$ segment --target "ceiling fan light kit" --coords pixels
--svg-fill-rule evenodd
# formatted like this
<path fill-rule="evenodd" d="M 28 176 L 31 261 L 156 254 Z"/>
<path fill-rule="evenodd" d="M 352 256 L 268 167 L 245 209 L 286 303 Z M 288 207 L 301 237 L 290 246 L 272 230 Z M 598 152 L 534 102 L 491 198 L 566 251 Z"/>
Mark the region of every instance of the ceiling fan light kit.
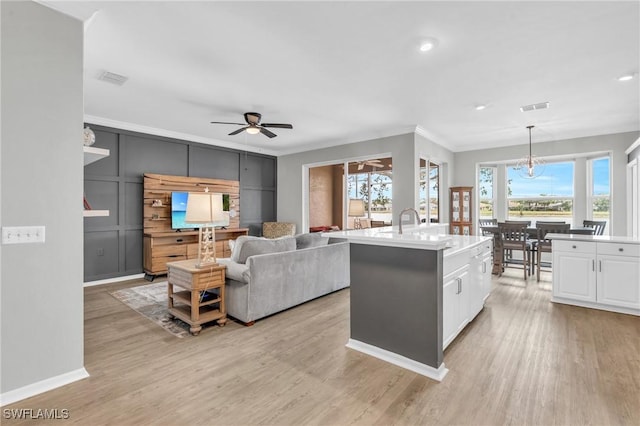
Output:
<path fill-rule="evenodd" d="M 261 114 L 256 112 L 246 112 L 244 115 L 245 123 L 220 122 L 214 121 L 210 124 L 223 124 L 245 126 L 230 133 L 229 136 L 236 135 L 244 131 L 249 134 L 256 134 L 261 133 L 270 138 L 275 138 L 277 135 L 266 128 L 270 127 L 273 128 L 294 129 L 291 124 L 277 123 L 260 123 L 261 119 Z"/>

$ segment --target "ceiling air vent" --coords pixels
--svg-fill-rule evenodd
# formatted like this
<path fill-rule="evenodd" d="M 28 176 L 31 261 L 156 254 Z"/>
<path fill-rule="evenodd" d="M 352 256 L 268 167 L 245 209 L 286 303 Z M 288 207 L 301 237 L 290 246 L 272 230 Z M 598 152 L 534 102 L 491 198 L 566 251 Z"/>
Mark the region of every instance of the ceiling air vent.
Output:
<path fill-rule="evenodd" d="M 520 107 L 520 109 L 523 112 L 531 111 L 536 110 L 545 109 L 549 108 L 550 103 L 548 102 L 544 102 L 540 103 L 527 105 Z"/>
<path fill-rule="evenodd" d="M 98 79 L 103 81 L 121 86 L 128 80 L 128 77 L 123 76 L 118 74 L 106 71 L 104 71 L 98 78 Z"/>

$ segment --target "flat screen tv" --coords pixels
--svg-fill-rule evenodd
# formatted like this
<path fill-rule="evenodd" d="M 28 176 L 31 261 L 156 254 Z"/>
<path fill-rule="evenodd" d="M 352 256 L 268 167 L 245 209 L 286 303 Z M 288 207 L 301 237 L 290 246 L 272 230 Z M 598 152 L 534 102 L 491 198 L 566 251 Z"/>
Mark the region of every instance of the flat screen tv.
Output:
<path fill-rule="evenodd" d="M 185 219 L 188 196 L 188 192 L 172 192 L 171 199 L 171 221 L 172 229 L 197 229 L 201 227 L 201 224 L 185 223 Z M 230 222 L 229 208 L 230 206 L 230 199 L 229 194 L 222 194 L 223 204 L 224 218 L 222 221 L 213 223 L 214 226 L 225 227 L 229 226 Z"/>

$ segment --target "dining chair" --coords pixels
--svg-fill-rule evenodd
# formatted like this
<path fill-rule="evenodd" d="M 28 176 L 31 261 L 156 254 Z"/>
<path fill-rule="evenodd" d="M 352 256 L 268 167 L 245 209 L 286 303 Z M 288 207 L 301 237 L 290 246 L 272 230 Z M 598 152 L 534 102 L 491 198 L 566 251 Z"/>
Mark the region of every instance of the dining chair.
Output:
<path fill-rule="evenodd" d="M 523 271 L 525 281 L 531 264 L 531 243 L 527 238 L 527 227 L 526 223 L 508 223 L 498 223 L 499 230 L 502 246 L 502 262 L 505 267 L 510 263 L 519 264 L 523 264 Z M 506 252 L 512 252 L 522 251 L 522 261 L 515 259 L 511 256 L 507 257 Z"/>
<path fill-rule="evenodd" d="M 586 227 L 588 228 L 578 229 L 570 229 L 569 233 L 572 234 L 592 235 L 595 235 L 594 231 L 596 231 L 594 229 L 590 228 Z"/>
<path fill-rule="evenodd" d="M 583 222 L 583 226 L 586 227 L 594 228 L 593 236 L 594 235 L 603 235 L 605 227 L 607 222 L 605 221 L 598 221 L 584 220 Z"/>
<path fill-rule="evenodd" d="M 481 230 L 483 236 L 492 236 L 494 233 L 490 231 L 486 231 L 481 228 L 486 227 L 493 227 L 497 226 L 498 222 L 497 219 L 479 219 L 479 227 Z"/>
<path fill-rule="evenodd" d="M 552 241 L 547 238 L 547 234 L 554 233 L 568 233 L 570 229 L 571 224 L 553 224 L 547 223 L 547 224 L 538 222 L 536 225 L 537 231 L 537 240 L 535 244 L 536 262 L 537 281 L 539 282 L 540 280 L 541 263 L 542 253 L 552 253 Z"/>
<path fill-rule="evenodd" d="M 505 220 L 505 223 L 512 224 L 525 224 L 527 227 L 531 225 L 531 221 L 511 220 Z"/>

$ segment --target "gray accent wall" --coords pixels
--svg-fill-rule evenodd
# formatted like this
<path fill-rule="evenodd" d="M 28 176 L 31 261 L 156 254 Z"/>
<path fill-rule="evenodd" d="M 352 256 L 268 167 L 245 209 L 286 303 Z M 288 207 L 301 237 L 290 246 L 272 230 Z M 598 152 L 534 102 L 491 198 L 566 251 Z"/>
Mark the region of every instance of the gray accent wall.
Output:
<path fill-rule="evenodd" d="M 627 156 L 624 151 L 640 136 L 640 132 L 628 132 L 532 144 L 534 155 L 545 158 L 550 157 L 577 158 L 582 160 L 576 162 L 576 183 L 584 183 L 585 169 L 584 158 L 588 153 L 611 152 L 611 167 L 612 173 L 611 180 L 612 216 L 610 221 L 611 235 L 626 235 L 627 211 L 626 198 L 626 172 Z M 476 168 L 478 164 L 487 164 L 519 159 L 528 152 L 528 144 L 515 146 L 459 152 L 455 154 L 455 167 L 457 172 L 454 177 L 454 185 L 471 185 L 476 186 Z M 575 196 L 576 223 L 582 222 L 586 213 L 586 189 L 583 184 L 577 186 Z M 504 179 L 504 175 L 500 175 L 499 179 Z M 498 219 L 505 219 L 498 214 Z M 498 208 L 506 208 L 502 204 Z"/>
<path fill-rule="evenodd" d="M 83 371 L 82 211 L 81 207 L 83 167 L 82 137 L 83 113 L 83 23 L 33 2 L 4 2 L 0 3 L 1 27 L 1 114 L 2 118 L 0 151 L 1 173 L 0 193 L 1 199 L 0 217 L 2 226 L 45 226 L 45 243 L 0 245 L 0 298 L 1 368 L 0 393 L 4 394 L 41 381 Z"/>
<path fill-rule="evenodd" d="M 85 167 L 84 184 L 85 195 L 92 208 L 110 210 L 109 217 L 90 217 L 84 219 L 84 281 L 91 281 L 143 273 L 143 173 L 150 173 L 234 180 L 240 181 L 240 226 L 249 228 L 252 235 L 260 235 L 262 222 L 276 220 L 276 173 L 277 159 L 272 156 L 244 152 L 186 141 L 104 127 L 88 123 L 96 135 L 95 147 L 110 149 L 110 156 Z"/>
<path fill-rule="evenodd" d="M 301 227 L 304 221 L 303 200 L 303 171 L 305 165 L 313 164 L 339 162 L 346 160 L 391 153 L 393 168 L 393 186 L 392 190 L 394 218 L 396 222 L 396 214 L 406 207 L 418 207 L 418 183 L 419 169 L 418 152 L 433 153 L 435 157 L 452 162 L 454 157 L 451 152 L 421 136 L 411 133 L 406 134 L 376 139 L 287 155 L 279 156 L 277 173 L 278 191 L 277 205 L 278 221 L 296 223 L 297 229 L 301 232 L 306 231 Z"/>

